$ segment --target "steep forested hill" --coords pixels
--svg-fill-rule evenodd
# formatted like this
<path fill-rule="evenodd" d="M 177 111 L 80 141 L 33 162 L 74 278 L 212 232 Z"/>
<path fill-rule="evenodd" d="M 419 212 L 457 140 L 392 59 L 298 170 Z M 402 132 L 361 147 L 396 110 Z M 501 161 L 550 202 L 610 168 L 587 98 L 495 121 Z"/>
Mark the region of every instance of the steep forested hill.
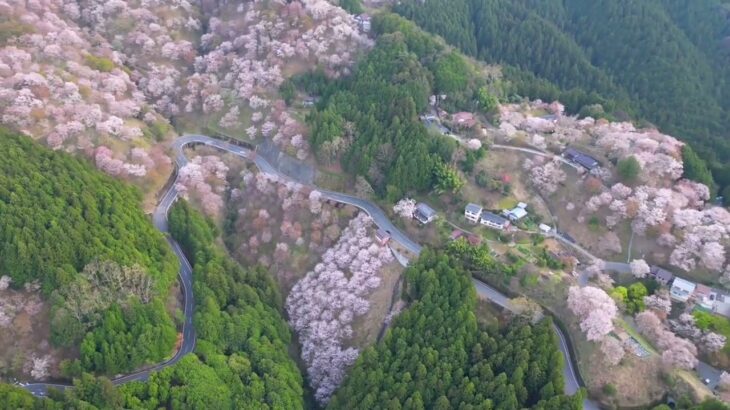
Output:
<path fill-rule="evenodd" d="M 181 245 L 193 266 L 194 284 L 196 299 L 195 325 L 197 333 L 197 345 L 195 354 L 188 355 L 175 365 L 152 375 L 148 382 L 137 382 L 126 385 L 121 389 L 125 408 L 179 408 L 234 409 L 251 408 L 296 409 L 303 407 L 303 380 L 295 363 L 287 353 L 292 334 L 281 314 L 281 297 L 271 275 L 261 268 L 244 269 L 234 261 L 214 242 L 217 234 L 212 224 L 182 200 L 172 208 L 169 219 L 171 234 Z"/>
<path fill-rule="evenodd" d="M 48 293 L 69 283 L 75 273 L 80 271 L 94 258 L 108 259 L 123 265 L 140 264 L 159 284 L 159 289 L 167 289 L 175 278 L 178 264 L 162 236 L 141 212 L 139 192 L 99 172 L 90 165 L 71 156 L 55 152 L 36 144 L 26 137 L 0 129 L 0 272 L 9 275 L 18 286 L 28 281 L 39 280 Z"/>
<path fill-rule="evenodd" d="M 480 328 L 475 317 L 476 296 L 468 272 L 463 268 L 461 259 L 428 251 L 406 272 L 407 294 L 412 303 L 410 308 L 400 316 L 381 344 L 367 350 L 363 353 L 343 385 L 329 404 L 332 409 L 407 408 L 447 409 L 451 408 L 542 409 L 582 409 L 582 394 L 563 396 L 562 358 L 548 319 L 536 325 L 517 323 L 502 330 Z"/>
<path fill-rule="evenodd" d="M 179 265 L 160 232 L 155 229 L 140 209 L 140 195 L 138 191 L 103 174 L 88 164 L 69 155 L 49 150 L 22 136 L 0 129 L 0 274 L 12 278 L 12 286 L 19 287 L 28 282 L 37 282 L 51 303 L 51 339 L 58 346 L 80 346 L 80 360 L 64 368 L 74 375 L 83 370 L 112 374 L 131 370 L 145 363 L 160 361 L 172 352 L 176 336 L 174 324 L 163 304 L 175 279 Z"/>
<path fill-rule="evenodd" d="M 34 398 L 29 392 L 14 386 L 0 384 L 0 409 L 155 409 L 159 408 L 182 409 L 298 409 L 304 408 L 303 380 L 295 363 L 288 354 L 291 334 L 281 313 L 281 298 L 269 273 L 260 268 L 245 269 L 229 258 L 215 242 L 217 234 L 213 224 L 182 201 L 172 208 L 170 216 L 170 231 L 181 245 L 193 266 L 196 303 L 195 322 L 197 341 L 195 353 L 187 355 L 174 365 L 152 374 L 148 381 L 136 381 L 116 388 L 105 377 L 95 378 L 86 373 L 75 379 L 73 389 L 67 389 L 62 393 L 51 392 L 47 398 Z"/>
<path fill-rule="evenodd" d="M 484 103 L 473 104 L 480 91 L 489 96 L 489 83 L 475 74 L 475 68 L 459 53 L 449 51 L 443 43 L 419 29 L 411 22 L 391 13 L 383 13 L 373 18 L 373 31 L 379 35 L 375 47 L 358 64 L 353 75 L 339 81 L 327 81 L 314 74 L 298 78 L 295 82 L 309 92 L 321 95 L 321 100 L 315 109 L 307 118 L 312 130 L 310 142 L 321 161 L 329 163 L 339 159 L 346 171 L 365 177 L 377 193 L 394 201 L 411 191 L 425 191 L 432 188 L 450 190 L 459 183 L 457 174 L 449 167 L 456 144 L 451 140 L 429 132 L 417 116 L 427 109 L 429 96 L 435 93 L 449 93 L 448 108 L 453 110 L 474 109 L 488 110 Z"/>
<path fill-rule="evenodd" d="M 727 138 L 730 134 L 730 69 L 728 65 L 728 4 L 722 0 L 701 0 L 689 2 L 677 0 L 648 0 L 644 1 L 614 0 L 405 0 L 395 7 L 397 12 L 413 20 L 426 29 L 441 36 L 467 53 L 488 61 L 496 61 L 512 66 L 506 71 L 522 81 L 529 79 L 531 83 L 517 88 L 533 97 L 551 97 L 549 85 L 534 80 L 543 80 L 555 84 L 565 93 L 570 91 L 584 95 L 595 93 L 609 101 L 609 110 L 625 111 L 656 124 L 664 131 L 690 142 L 711 164 L 717 181 L 722 185 L 730 185 L 730 142 Z M 567 99 L 567 106 L 577 113 L 589 99 Z M 537 78 L 531 78 L 526 72 L 534 73 Z"/>

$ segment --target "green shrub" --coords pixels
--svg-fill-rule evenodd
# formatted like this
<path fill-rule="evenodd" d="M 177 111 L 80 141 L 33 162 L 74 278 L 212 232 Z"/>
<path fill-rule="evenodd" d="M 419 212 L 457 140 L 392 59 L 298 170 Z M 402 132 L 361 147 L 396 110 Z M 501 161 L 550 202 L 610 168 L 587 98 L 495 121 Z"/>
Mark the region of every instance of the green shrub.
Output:
<path fill-rule="evenodd" d="M 115 68 L 115 64 L 110 59 L 100 56 L 96 56 L 91 54 L 85 55 L 85 63 L 90 67 L 99 71 L 106 72 L 110 72 Z"/>

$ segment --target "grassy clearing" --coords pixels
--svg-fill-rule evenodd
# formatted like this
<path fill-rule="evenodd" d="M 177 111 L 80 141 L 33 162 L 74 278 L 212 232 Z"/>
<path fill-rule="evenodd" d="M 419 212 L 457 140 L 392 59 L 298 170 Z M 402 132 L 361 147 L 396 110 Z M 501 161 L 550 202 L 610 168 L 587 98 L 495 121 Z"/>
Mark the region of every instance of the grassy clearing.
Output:
<path fill-rule="evenodd" d="M 353 330 L 353 337 L 346 345 L 357 348 L 361 350 L 375 343 L 385 318 L 388 314 L 396 285 L 404 269 L 399 263 L 394 261 L 382 268 L 378 275 L 381 279 L 381 284 L 368 298 L 370 305 L 370 309 L 365 315 L 355 319 L 352 326 Z"/>
<path fill-rule="evenodd" d="M 515 198 L 511 196 L 507 196 L 498 202 L 498 208 L 501 209 L 512 209 L 516 207 L 519 201 Z"/>
<path fill-rule="evenodd" d="M 342 172 L 335 169 L 321 168 L 317 168 L 315 185 L 316 185 L 325 189 L 341 192 L 351 192 L 354 184 L 351 177 Z"/>

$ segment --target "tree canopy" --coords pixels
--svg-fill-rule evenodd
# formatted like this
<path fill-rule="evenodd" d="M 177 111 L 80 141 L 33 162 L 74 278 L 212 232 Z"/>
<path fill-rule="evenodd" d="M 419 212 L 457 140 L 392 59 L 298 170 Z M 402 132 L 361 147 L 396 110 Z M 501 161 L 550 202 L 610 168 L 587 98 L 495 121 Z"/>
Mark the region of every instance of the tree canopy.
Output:
<path fill-rule="evenodd" d="M 563 395 L 562 359 L 549 319 L 534 325 L 518 321 L 504 328 L 481 328 L 475 317 L 476 298 L 470 275 L 459 258 L 427 250 L 406 272 L 405 293 L 411 305 L 396 321 L 381 343 L 364 351 L 343 385 L 329 404 L 331 409 L 421 408 L 550 409 L 582 409 L 582 392 L 573 396 Z"/>
<path fill-rule="evenodd" d="M 140 195 L 137 190 L 103 174 L 87 163 L 67 154 L 52 151 L 37 144 L 28 138 L 0 129 L 0 273 L 10 275 L 14 287 L 36 280 L 51 302 L 51 325 L 52 341 L 59 346 L 80 346 L 80 364 L 69 366 L 76 373 L 81 370 L 110 374 L 132 370 L 144 364 L 161 361 L 172 352 L 176 336 L 175 326 L 163 303 L 176 276 L 179 264 L 160 232 L 155 229 L 140 209 Z"/>
<path fill-rule="evenodd" d="M 159 291 L 166 292 L 175 279 L 179 265 L 160 232 L 155 229 L 140 209 L 141 197 L 137 189 L 104 175 L 86 162 L 64 153 L 52 151 L 35 143 L 27 137 L 0 129 L 0 254 L 0 272 L 11 277 L 16 287 L 30 281 L 39 280 L 45 293 L 65 286 L 93 259 L 111 260 L 124 266 L 139 265 L 153 278 Z"/>
<path fill-rule="evenodd" d="M 295 82 L 310 92 L 320 93 L 322 98 L 316 108 L 307 118 L 312 130 L 311 143 L 320 158 L 326 162 L 340 161 L 346 171 L 366 178 L 378 194 L 396 200 L 408 192 L 426 191 L 440 184 L 449 191 L 460 187 L 457 174 L 446 172 L 452 160 L 453 144 L 445 142 L 445 138 L 428 131 L 418 116 L 427 110 L 430 96 L 435 93 L 445 93 L 449 96 L 444 102 L 451 109 L 474 110 L 482 100 L 487 111 L 493 109 L 494 101 L 490 99 L 486 82 L 477 76 L 472 65 L 459 53 L 446 50 L 445 46 L 404 19 L 384 12 L 373 18 L 373 31 L 379 34 L 376 46 L 358 64 L 350 77 L 334 82 L 323 81 L 317 73 L 310 74 Z"/>
<path fill-rule="evenodd" d="M 203 217 L 182 200 L 172 208 L 169 217 L 170 232 L 180 244 L 193 267 L 196 308 L 194 323 L 197 334 L 197 346 L 194 355 L 189 355 L 173 366 L 152 374 L 149 381 L 129 383 L 121 388 L 125 408 L 211 408 L 228 409 L 251 408 L 294 409 L 304 407 L 303 378 L 288 352 L 291 336 L 288 326 L 281 314 L 281 297 L 270 274 L 261 268 L 243 268 L 229 257 L 215 242 L 218 234 L 212 222 Z"/>

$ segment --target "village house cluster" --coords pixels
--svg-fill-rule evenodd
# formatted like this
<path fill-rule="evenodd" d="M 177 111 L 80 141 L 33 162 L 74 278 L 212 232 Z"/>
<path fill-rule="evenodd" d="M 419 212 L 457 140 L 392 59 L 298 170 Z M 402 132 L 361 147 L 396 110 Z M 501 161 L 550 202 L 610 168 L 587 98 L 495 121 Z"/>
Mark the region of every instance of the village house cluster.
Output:
<path fill-rule="evenodd" d="M 515 223 L 523 219 L 528 215 L 526 203 L 520 202 L 512 209 L 502 211 L 500 215 L 484 209 L 481 205 L 470 203 L 466 205 L 464 213 L 466 220 L 474 224 L 480 224 L 493 229 L 504 230 L 510 227 L 511 223 Z"/>
<path fill-rule="evenodd" d="M 694 302 L 697 307 L 710 312 L 730 318 L 730 294 L 721 290 L 709 287 L 705 285 L 692 282 L 680 277 L 675 277 L 672 273 L 667 270 L 657 266 L 651 266 L 650 275 L 659 283 L 665 286 L 670 286 L 669 294 L 673 300 L 684 303 Z"/>

